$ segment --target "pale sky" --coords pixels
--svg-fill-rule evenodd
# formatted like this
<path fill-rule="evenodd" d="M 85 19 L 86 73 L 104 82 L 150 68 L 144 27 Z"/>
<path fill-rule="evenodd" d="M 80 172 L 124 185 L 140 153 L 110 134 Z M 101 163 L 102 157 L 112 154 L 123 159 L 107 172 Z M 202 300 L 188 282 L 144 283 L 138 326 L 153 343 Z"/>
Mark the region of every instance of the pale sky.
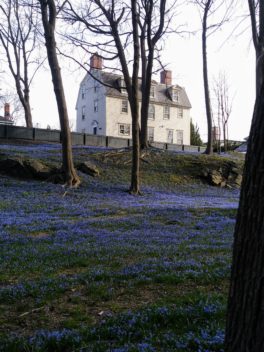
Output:
<path fill-rule="evenodd" d="M 208 39 L 208 64 L 210 81 L 212 82 L 213 77 L 217 77 L 220 70 L 224 71 L 227 76 L 230 88 L 231 98 L 234 97 L 232 111 L 229 124 L 229 139 L 242 140 L 248 136 L 249 132 L 252 115 L 255 96 L 255 63 L 253 46 L 250 42 L 250 32 L 246 35 L 237 36 L 236 38 L 230 39 L 223 45 L 223 42 L 230 32 L 230 27 L 219 31 Z M 187 38 L 182 38 L 176 35 L 171 36 L 166 40 L 166 44 L 163 54 L 163 60 L 167 69 L 172 70 L 173 83 L 185 87 L 187 93 L 192 104 L 191 115 L 194 122 L 198 124 L 203 141 L 207 141 L 207 130 L 203 89 L 202 68 L 201 39 L 201 33 L 195 35 Z M 33 124 L 45 128 L 49 125 L 53 128 L 59 128 L 59 122 L 56 104 L 52 86 L 50 72 L 47 70 L 38 74 L 31 89 L 31 100 L 33 119 Z M 68 107 L 69 117 L 73 125 L 76 118 L 75 106 L 80 82 L 85 75 L 84 71 L 73 72 L 63 67 L 63 78 Z M 192 16 L 199 27 L 199 19 L 192 9 L 188 16 Z M 152 78 L 159 81 L 159 76 Z"/>

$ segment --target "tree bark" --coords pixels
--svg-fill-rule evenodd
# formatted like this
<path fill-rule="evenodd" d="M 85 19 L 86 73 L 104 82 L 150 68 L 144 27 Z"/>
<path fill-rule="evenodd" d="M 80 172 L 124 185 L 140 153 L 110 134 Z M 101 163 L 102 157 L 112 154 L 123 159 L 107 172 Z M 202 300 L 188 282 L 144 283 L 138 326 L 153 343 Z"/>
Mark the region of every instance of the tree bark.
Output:
<path fill-rule="evenodd" d="M 252 39 L 254 44 L 256 57 L 256 96 L 259 95 L 264 76 L 262 69 L 264 56 L 264 15 L 263 17 L 264 9 L 264 0 L 259 0 L 257 3 L 253 0 L 248 0 L 249 11 L 250 15 L 251 23 L 252 35 Z M 257 9 L 258 7 L 259 17 L 257 21 Z"/>
<path fill-rule="evenodd" d="M 243 178 L 240 200 L 234 237 L 233 256 L 233 261 L 229 296 L 227 320 L 225 346 L 225 352 L 260 352 L 264 350 L 264 237 L 264 179 L 263 175 L 264 165 L 264 151 L 263 147 L 264 133 L 264 86 L 262 82 L 262 87 L 256 101 L 248 145 Z"/>
<path fill-rule="evenodd" d="M 15 77 L 16 85 L 16 90 L 20 101 L 23 107 L 26 125 L 28 128 L 32 128 L 33 127 L 31 110 L 30 101 L 29 88 L 24 88 L 24 94 L 20 83 L 20 77 Z"/>
<path fill-rule="evenodd" d="M 146 74 L 145 79 L 144 86 L 142 86 L 142 97 L 145 97 L 142 99 L 141 112 L 141 126 L 140 141 L 141 149 L 145 149 L 148 148 L 148 118 L 148 114 L 150 99 L 151 81 L 152 77 L 153 61 L 154 53 L 154 49 L 152 46 L 150 49 L 149 47 L 149 52 L 146 69 Z"/>
<path fill-rule="evenodd" d="M 160 0 L 155 4 L 159 3 L 159 23 L 156 30 L 153 31 L 153 23 L 155 22 L 154 13 L 155 2 L 153 0 L 149 0 L 145 7 L 145 19 L 144 24 L 141 29 L 141 53 L 142 75 L 142 95 L 141 116 L 141 120 L 140 143 L 141 149 L 145 149 L 149 147 L 148 138 L 148 115 L 150 99 L 150 94 L 152 78 L 153 69 L 154 53 L 157 42 L 159 41 L 163 34 L 166 12 L 166 0 Z M 145 38 L 147 41 L 147 45 L 148 55 L 146 55 Z"/>
<path fill-rule="evenodd" d="M 146 69 L 147 65 L 146 48 L 145 44 L 146 36 L 146 23 L 142 26 L 141 33 L 140 41 L 141 57 L 141 61 L 142 71 L 141 69 L 142 82 L 141 86 L 142 96 L 146 97 Z M 141 106 L 141 124 L 140 137 L 140 141 L 141 149 L 148 147 L 147 129 L 148 107 L 145 102 L 145 99 L 142 99 Z"/>
<path fill-rule="evenodd" d="M 130 194 L 139 194 L 140 192 L 139 178 L 140 158 L 139 128 L 139 104 L 138 93 L 139 87 L 138 83 L 139 63 L 140 52 L 139 39 L 138 28 L 136 2 L 137 1 L 131 0 L 132 23 L 133 33 L 134 60 L 133 65 L 132 84 L 132 88 L 131 92 L 132 94 L 130 103 L 132 116 L 132 129 L 133 147 L 132 164 L 131 175 L 131 179 Z"/>
<path fill-rule="evenodd" d="M 74 168 L 72 153 L 71 135 L 70 132 L 68 114 L 61 73 L 57 57 L 55 35 L 54 36 L 56 17 L 56 9 L 54 0 L 39 0 L 41 5 L 41 11 L 44 30 L 45 41 L 48 59 L 51 72 L 53 85 L 57 104 L 60 122 L 62 139 L 63 172 L 66 184 L 70 186 L 77 186 L 80 184 L 80 180 Z"/>
<path fill-rule="evenodd" d="M 212 116 L 210 98 L 210 94 L 208 76 L 208 72 L 207 51 L 207 19 L 209 10 L 212 3 L 212 0 L 208 0 L 205 7 L 204 12 L 203 19 L 202 40 L 202 49 L 203 65 L 203 69 L 204 91 L 205 98 L 206 114 L 207 120 L 208 136 L 208 140 L 206 149 L 205 153 L 208 154 L 212 154 L 213 150 L 212 135 Z"/>
<path fill-rule="evenodd" d="M 264 53 L 264 48 L 259 47 L 257 48 L 256 49 L 256 96 L 260 93 L 260 89 L 263 82 L 263 78 L 262 65 Z"/>
<path fill-rule="evenodd" d="M 131 108 L 132 126 L 132 140 L 133 144 L 132 153 L 131 182 L 129 190 L 130 193 L 135 195 L 140 193 L 139 173 L 140 163 L 140 154 L 139 131 L 139 106 L 138 91 L 139 87 L 138 83 L 139 63 L 140 52 L 138 28 L 136 7 L 137 3 L 133 0 L 131 0 L 132 25 L 133 37 L 133 45 L 134 51 L 132 80 L 131 80 L 124 50 L 118 30 L 118 22 L 115 20 L 111 11 L 107 11 L 103 5 L 97 0 L 97 4 L 104 13 L 108 21 L 111 28 L 111 32 L 117 49 L 118 55 L 122 70 L 128 96 L 128 100 Z"/>

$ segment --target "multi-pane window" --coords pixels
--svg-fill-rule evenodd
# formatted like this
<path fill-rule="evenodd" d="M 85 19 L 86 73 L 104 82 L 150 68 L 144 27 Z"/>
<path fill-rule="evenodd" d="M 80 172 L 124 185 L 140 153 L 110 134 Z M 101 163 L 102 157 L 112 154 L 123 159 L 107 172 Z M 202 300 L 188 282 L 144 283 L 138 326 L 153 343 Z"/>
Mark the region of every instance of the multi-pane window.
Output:
<path fill-rule="evenodd" d="M 173 89 L 172 92 L 172 99 L 174 102 L 178 102 L 179 100 L 179 91 L 177 89 Z"/>
<path fill-rule="evenodd" d="M 128 124 L 120 124 L 118 125 L 119 135 L 125 136 L 129 136 L 130 134 L 130 125 Z"/>
<path fill-rule="evenodd" d="M 149 105 L 148 114 L 148 118 L 154 120 L 155 118 L 155 106 L 152 104 Z"/>
<path fill-rule="evenodd" d="M 167 132 L 167 143 L 168 143 L 172 144 L 173 142 L 173 130 L 172 129 L 168 129 Z"/>
<path fill-rule="evenodd" d="M 98 100 L 96 100 L 98 99 L 94 100 L 94 112 L 98 112 Z"/>
<path fill-rule="evenodd" d="M 86 89 L 84 85 L 82 85 L 81 90 L 81 95 L 82 99 L 85 99 L 86 93 Z"/>
<path fill-rule="evenodd" d="M 176 133 L 176 139 L 177 139 L 176 143 L 182 145 L 183 143 L 183 130 L 177 130 Z"/>
<path fill-rule="evenodd" d="M 155 86 L 151 86 L 150 91 L 150 97 L 154 98 L 155 96 Z"/>
<path fill-rule="evenodd" d="M 164 105 L 163 110 L 163 118 L 165 119 L 169 119 L 170 117 L 170 106 L 168 105 Z"/>
<path fill-rule="evenodd" d="M 183 109 L 182 108 L 178 108 L 177 113 L 177 117 L 179 118 L 183 118 Z"/>
<path fill-rule="evenodd" d="M 124 78 L 120 78 L 120 81 L 119 79 L 121 93 L 127 93 L 126 88 L 126 86 Z"/>
<path fill-rule="evenodd" d="M 128 100 L 122 100 L 121 103 L 121 112 L 124 113 L 128 113 Z"/>
<path fill-rule="evenodd" d="M 148 140 L 149 142 L 153 142 L 154 140 L 154 127 L 148 127 Z"/>
<path fill-rule="evenodd" d="M 86 110 L 85 106 L 82 106 L 82 120 L 85 120 L 85 110 Z"/>

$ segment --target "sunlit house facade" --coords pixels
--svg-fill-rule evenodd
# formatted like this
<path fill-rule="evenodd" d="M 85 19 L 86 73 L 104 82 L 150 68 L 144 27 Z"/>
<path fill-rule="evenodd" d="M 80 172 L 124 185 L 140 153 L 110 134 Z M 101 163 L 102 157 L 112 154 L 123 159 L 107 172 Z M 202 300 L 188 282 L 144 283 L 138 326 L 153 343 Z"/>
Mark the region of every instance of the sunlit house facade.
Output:
<path fill-rule="evenodd" d="M 132 138 L 132 122 L 130 109 L 124 82 L 122 76 L 114 73 L 105 72 L 102 67 L 102 58 L 95 54 L 91 57 L 90 64 L 90 73 L 87 73 L 80 85 L 76 106 L 77 115 L 76 126 L 77 132 L 99 135 L 126 138 Z M 190 145 L 190 113 L 191 105 L 187 95 L 185 89 L 177 85 L 172 85 L 172 72 L 167 70 L 160 73 L 160 83 L 152 81 L 148 119 L 148 137 L 149 141 Z M 139 90 L 139 97 L 141 101 L 141 93 Z"/>

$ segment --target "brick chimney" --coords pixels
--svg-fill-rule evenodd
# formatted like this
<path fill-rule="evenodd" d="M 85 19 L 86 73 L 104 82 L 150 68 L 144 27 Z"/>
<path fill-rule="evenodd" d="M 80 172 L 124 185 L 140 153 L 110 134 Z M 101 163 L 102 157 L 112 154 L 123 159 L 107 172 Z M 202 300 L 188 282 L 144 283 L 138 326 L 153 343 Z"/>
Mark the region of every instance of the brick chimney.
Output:
<path fill-rule="evenodd" d="M 95 69 L 102 70 L 102 65 L 103 61 L 102 57 L 97 54 L 99 53 L 96 53 L 92 55 L 90 59 L 90 67 L 91 69 Z"/>
<path fill-rule="evenodd" d="M 172 71 L 168 70 L 164 70 L 160 72 L 160 83 L 168 85 L 172 85 Z"/>
<path fill-rule="evenodd" d="M 9 103 L 5 103 L 4 106 L 4 117 L 8 119 L 10 118 L 10 104 Z"/>

